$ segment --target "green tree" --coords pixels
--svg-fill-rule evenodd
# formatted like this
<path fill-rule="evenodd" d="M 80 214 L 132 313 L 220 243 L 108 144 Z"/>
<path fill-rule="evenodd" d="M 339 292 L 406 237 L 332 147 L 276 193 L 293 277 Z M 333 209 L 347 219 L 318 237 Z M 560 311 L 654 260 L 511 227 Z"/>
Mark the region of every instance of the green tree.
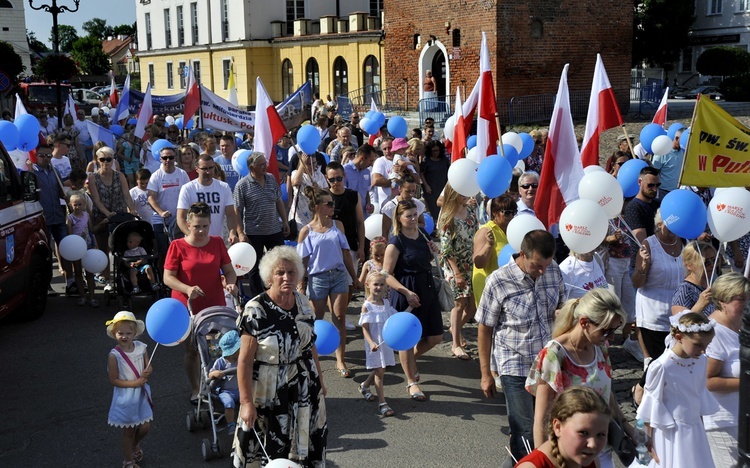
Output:
<path fill-rule="evenodd" d="M 64 55 L 48 55 L 36 63 L 33 68 L 34 74 L 51 83 L 57 79 L 62 81 L 70 79 L 78 73 L 78 68 L 73 60 Z"/>
<path fill-rule="evenodd" d="M 694 4 L 683 0 L 634 0 L 634 21 L 633 64 L 637 66 L 644 62 L 650 66 L 663 67 L 668 70 L 672 69 L 672 64 L 678 60 L 682 48 L 687 44 L 688 32 L 695 21 Z"/>
<path fill-rule="evenodd" d="M 12 45 L 8 42 L 0 41 L 0 69 L 6 73 L 15 81 L 16 77 L 26 68 L 23 65 L 21 56 L 17 53 Z"/>
<path fill-rule="evenodd" d="M 135 22 L 133 25 L 122 24 L 114 27 L 113 30 L 115 36 L 123 35 L 127 36 L 131 36 L 136 34 Z"/>
<path fill-rule="evenodd" d="M 48 46 L 35 37 L 35 32 L 27 30 L 27 41 L 29 45 L 30 49 L 36 52 L 46 52 L 50 50 Z"/>
<path fill-rule="evenodd" d="M 696 68 L 698 72 L 705 75 L 730 76 L 750 72 L 750 53 L 746 50 L 735 47 L 725 46 L 708 49 L 703 52 L 698 58 L 696 62 Z"/>
<path fill-rule="evenodd" d="M 105 75 L 110 69 L 110 62 L 106 54 L 103 52 L 101 39 L 91 36 L 86 36 L 75 41 L 72 48 L 71 55 L 81 69 L 82 73 L 90 75 Z"/>
<path fill-rule="evenodd" d="M 79 38 L 78 33 L 75 27 L 67 25 L 58 25 L 59 50 L 62 52 L 67 53 L 71 52 L 73 43 Z M 51 29 L 49 41 L 54 44 L 54 31 L 55 30 Z"/>
<path fill-rule="evenodd" d="M 114 33 L 112 26 L 108 26 L 105 19 L 98 18 L 94 18 L 83 23 L 82 28 L 89 36 L 102 40 L 106 39 L 108 36 L 112 36 Z"/>

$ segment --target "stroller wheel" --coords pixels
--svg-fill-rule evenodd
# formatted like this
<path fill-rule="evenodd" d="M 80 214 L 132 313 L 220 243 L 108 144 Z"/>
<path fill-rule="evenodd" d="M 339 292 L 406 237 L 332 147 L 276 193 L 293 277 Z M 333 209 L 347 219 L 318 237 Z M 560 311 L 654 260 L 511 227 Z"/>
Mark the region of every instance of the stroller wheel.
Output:
<path fill-rule="evenodd" d="M 212 450 L 211 444 L 207 438 L 203 438 L 201 442 L 201 451 L 204 461 L 209 461 L 214 456 L 214 452 Z"/>
<path fill-rule="evenodd" d="M 219 459 L 222 456 L 220 448 L 218 441 L 215 443 L 213 447 L 212 445 L 213 458 Z"/>
<path fill-rule="evenodd" d="M 211 422 L 212 416 L 209 410 L 201 410 L 197 417 L 198 424 L 204 429 L 211 426 Z"/>
<path fill-rule="evenodd" d="M 189 411 L 186 416 L 186 421 L 187 429 L 190 433 L 191 432 L 195 431 L 198 427 L 197 421 L 195 419 L 195 415 L 194 411 Z"/>

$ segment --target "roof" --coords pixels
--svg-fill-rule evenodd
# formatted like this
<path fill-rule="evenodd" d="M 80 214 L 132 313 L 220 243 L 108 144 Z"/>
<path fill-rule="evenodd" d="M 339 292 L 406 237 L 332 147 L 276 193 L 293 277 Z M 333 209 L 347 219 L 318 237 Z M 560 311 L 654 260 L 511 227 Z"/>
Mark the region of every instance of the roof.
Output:
<path fill-rule="evenodd" d="M 102 41 L 102 48 L 105 54 L 109 56 L 115 55 L 125 49 L 132 42 L 133 38 L 129 36 L 123 40 L 115 38 L 116 39 L 106 40 Z"/>

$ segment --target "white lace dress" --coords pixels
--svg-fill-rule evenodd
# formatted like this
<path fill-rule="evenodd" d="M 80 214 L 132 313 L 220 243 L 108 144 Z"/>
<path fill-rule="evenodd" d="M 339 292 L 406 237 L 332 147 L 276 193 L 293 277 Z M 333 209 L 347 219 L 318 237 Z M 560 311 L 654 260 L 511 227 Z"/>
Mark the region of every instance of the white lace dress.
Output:
<path fill-rule="evenodd" d="M 359 325 L 368 324 L 369 332 L 374 342 L 379 343 L 383 341 L 382 332 L 384 324 L 390 316 L 397 312 L 391 305 L 389 299 L 384 299 L 383 305 L 377 305 L 367 301 L 363 302 L 366 312 L 360 315 Z M 394 350 L 384 343 L 379 346 L 378 351 L 372 351 L 368 345 L 365 345 L 366 361 L 366 365 L 367 369 L 385 368 L 387 366 L 395 366 Z"/>

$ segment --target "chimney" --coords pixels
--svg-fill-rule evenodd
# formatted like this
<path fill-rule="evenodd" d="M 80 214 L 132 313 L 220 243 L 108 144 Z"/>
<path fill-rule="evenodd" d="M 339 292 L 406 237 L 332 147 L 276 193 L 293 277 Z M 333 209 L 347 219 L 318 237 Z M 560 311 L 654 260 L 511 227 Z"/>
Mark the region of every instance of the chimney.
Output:
<path fill-rule="evenodd" d="M 347 19 L 338 19 L 337 22 L 337 32 L 340 33 L 345 33 L 349 31 L 349 20 Z"/>
<path fill-rule="evenodd" d="M 310 32 L 311 20 L 307 19 L 295 19 L 294 22 L 294 36 L 296 37 L 308 35 Z"/>
<path fill-rule="evenodd" d="M 331 34 L 336 33 L 336 17 L 333 15 L 328 15 L 320 17 L 320 34 L 324 35 L 327 34 Z"/>
<path fill-rule="evenodd" d="M 282 37 L 286 26 L 286 23 L 283 21 L 273 21 L 271 22 L 272 32 L 272 37 L 276 38 L 278 37 Z"/>
<path fill-rule="evenodd" d="M 363 31 L 367 30 L 367 24 L 366 19 L 368 14 L 364 12 L 354 12 L 349 14 L 349 32 L 356 32 Z"/>

